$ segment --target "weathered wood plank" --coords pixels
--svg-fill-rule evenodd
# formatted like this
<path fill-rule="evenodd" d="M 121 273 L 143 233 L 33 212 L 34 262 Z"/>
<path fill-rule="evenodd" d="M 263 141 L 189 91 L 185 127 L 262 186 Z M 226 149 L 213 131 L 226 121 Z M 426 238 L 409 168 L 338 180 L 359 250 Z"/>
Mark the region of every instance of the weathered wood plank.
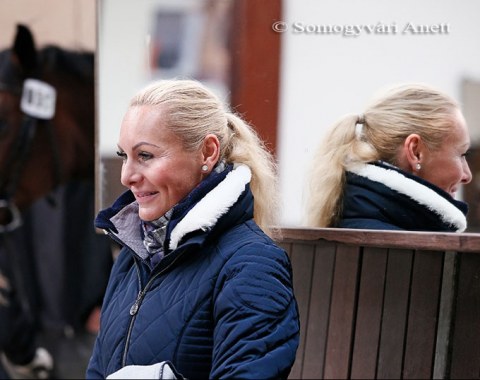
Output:
<path fill-rule="evenodd" d="M 289 376 L 290 379 L 298 379 L 302 378 L 302 374 L 304 362 L 305 348 L 305 326 L 307 326 L 307 318 L 310 306 L 310 297 L 312 286 L 312 280 L 315 244 L 304 244 L 300 243 L 292 245 L 291 250 L 291 259 L 293 271 L 293 286 L 299 310 L 301 331 L 300 332 L 300 340 L 296 355 L 296 360 Z"/>
<path fill-rule="evenodd" d="M 444 261 L 442 277 L 442 287 L 441 291 L 437 333 L 435 352 L 434 368 L 433 379 L 444 379 L 448 378 L 450 354 L 450 346 L 453 315 L 453 307 L 455 299 L 456 283 L 456 276 L 457 252 L 446 251 L 444 257 Z"/>
<path fill-rule="evenodd" d="M 387 257 L 387 249 L 381 248 L 365 248 L 363 252 L 362 267 L 355 332 L 355 337 L 352 362 L 351 378 L 358 379 L 375 379 L 376 373 L 382 317 L 385 284 Z"/>
<path fill-rule="evenodd" d="M 350 373 L 352 341 L 353 341 L 353 330 L 356 305 L 357 279 L 359 275 L 359 265 L 360 251 L 359 247 L 339 244 L 336 251 L 334 274 L 331 303 L 325 360 L 324 379 L 344 379 L 349 377 Z"/>
<path fill-rule="evenodd" d="M 334 243 L 328 242 L 319 242 L 316 246 L 314 262 L 314 269 L 310 302 L 310 308 L 308 314 L 308 321 L 304 329 L 306 333 L 305 351 L 302 377 L 306 379 L 319 379 L 323 378 L 324 365 L 330 308 L 335 254 L 336 247 Z"/>
<path fill-rule="evenodd" d="M 458 290 L 456 299 L 455 318 L 452 340 L 452 352 L 451 369 L 449 378 L 454 379 L 480 379 L 480 271 L 480 255 L 469 255 L 463 253 L 459 255 Z"/>
<path fill-rule="evenodd" d="M 388 379 L 398 379 L 402 378 L 403 359 L 408 308 L 410 284 L 413 256 L 413 251 L 408 250 L 390 249 L 388 255 L 386 280 L 385 285 L 385 294 L 383 316 L 381 331 L 378 363 L 377 368 L 377 378 Z"/>
<path fill-rule="evenodd" d="M 322 239 L 329 241 L 340 242 L 344 244 L 352 244 L 357 246 L 394 248 L 418 250 L 456 251 L 465 252 L 480 252 L 480 234 L 470 233 L 464 233 L 460 234 L 452 233 L 419 232 L 403 231 L 388 231 L 349 229 L 331 228 L 313 228 L 309 229 L 301 228 L 281 228 L 282 236 L 281 241 L 288 241 L 292 240 L 297 241 L 313 241 Z"/>
<path fill-rule="evenodd" d="M 410 300 L 404 364 L 403 373 L 403 378 L 408 379 L 426 379 L 432 377 L 434 364 L 436 334 L 440 301 L 441 281 L 444 256 L 442 252 L 428 251 L 416 251 L 414 255 L 414 259 L 410 295 Z"/>

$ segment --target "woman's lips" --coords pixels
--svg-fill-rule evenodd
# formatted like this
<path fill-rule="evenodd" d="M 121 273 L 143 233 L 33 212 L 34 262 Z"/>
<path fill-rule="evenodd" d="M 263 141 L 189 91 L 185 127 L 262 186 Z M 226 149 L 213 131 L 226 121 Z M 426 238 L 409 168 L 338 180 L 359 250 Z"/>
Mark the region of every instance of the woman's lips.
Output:
<path fill-rule="evenodd" d="M 158 192 L 135 192 L 134 195 L 138 202 L 141 203 L 147 202 L 153 198 Z"/>

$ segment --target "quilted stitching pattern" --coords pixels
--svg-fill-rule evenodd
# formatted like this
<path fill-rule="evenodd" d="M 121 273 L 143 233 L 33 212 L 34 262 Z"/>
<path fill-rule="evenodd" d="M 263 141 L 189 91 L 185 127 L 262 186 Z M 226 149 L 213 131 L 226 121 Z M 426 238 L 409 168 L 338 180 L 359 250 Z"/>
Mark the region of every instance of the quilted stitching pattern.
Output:
<path fill-rule="evenodd" d="M 169 359 L 183 375 L 191 378 L 206 377 L 270 377 L 272 373 L 278 376 L 288 370 L 292 364 L 298 342 L 298 318 L 291 285 L 290 265 L 286 254 L 277 247 L 272 246 L 266 236 L 252 223 L 245 223 L 223 238 L 214 249 L 208 246 L 157 279 L 146 295 L 135 318 L 127 356 L 127 364 L 141 364 L 146 365 Z M 128 311 L 138 295 L 137 274 L 133 267 L 121 276 L 115 276 L 118 282 L 112 300 L 103 312 L 108 324 L 98 338 L 110 353 L 104 357 L 110 359 L 102 363 L 105 376 L 119 368 L 128 328 L 131 318 Z M 118 267 L 122 268 L 121 261 L 129 261 L 131 253 L 125 250 L 119 258 Z M 270 353 L 254 362 L 253 358 L 266 350 Z M 217 326 L 214 331 L 214 320 Z M 148 362 L 141 361 L 149 358 Z"/>

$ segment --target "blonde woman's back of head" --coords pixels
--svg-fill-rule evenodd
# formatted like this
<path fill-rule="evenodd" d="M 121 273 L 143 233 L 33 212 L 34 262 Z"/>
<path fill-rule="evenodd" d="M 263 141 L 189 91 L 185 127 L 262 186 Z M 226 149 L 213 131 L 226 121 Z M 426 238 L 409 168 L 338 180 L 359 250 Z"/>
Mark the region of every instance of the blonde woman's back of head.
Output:
<path fill-rule="evenodd" d="M 315 227 L 330 227 L 335 225 L 342 212 L 342 202 L 346 171 L 355 166 L 378 160 L 395 165 L 398 150 L 408 136 L 414 133 L 418 134 L 431 150 L 438 148 L 451 130 L 452 121 L 459 106 L 451 97 L 432 87 L 424 84 L 414 83 L 394 86 L 373 99 L 361 115 L 351 114 L 343 117 L 329 129 L 319 146 L 314 157 L 310 171 L 311 175 L 308 191 L 307 214 L 307 225 Z"/>

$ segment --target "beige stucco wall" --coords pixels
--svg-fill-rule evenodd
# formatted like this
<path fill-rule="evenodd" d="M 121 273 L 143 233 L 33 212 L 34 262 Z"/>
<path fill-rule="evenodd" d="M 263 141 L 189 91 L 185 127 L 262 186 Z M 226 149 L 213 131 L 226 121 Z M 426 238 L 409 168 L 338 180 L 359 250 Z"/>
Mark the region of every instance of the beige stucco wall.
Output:
<path fill-rule="evenodd" d="M 96 45 L 96 0 L 0 0 L 0 49 L 9 47 L 13 40 L 17 23 L 23 23 L 29 26 L 33 32 L 37 47 L 49 43 L 53 43 L 68 48 L 94 50 Z"/>

